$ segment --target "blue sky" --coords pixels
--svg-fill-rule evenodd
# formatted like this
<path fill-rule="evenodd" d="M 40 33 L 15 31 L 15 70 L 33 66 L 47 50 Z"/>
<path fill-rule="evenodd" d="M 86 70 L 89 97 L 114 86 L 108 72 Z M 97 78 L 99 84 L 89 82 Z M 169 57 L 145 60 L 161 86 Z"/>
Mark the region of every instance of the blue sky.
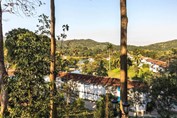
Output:
<path fill-rule="evenodd" d="M 56 5 L 56 34 L 60 34 L 62 32 L 62 28 L 61 28 L 63 24 L 67 24 L 70 26 L 70 30 L 67 33 L 68 36 L 67 39 L 93 39 L 100 42 L 110 42 L 119 45 L 120 43 L 120 0 L 55 0 Z M 128 26 L 128 44 L 135 45 L 146 45 L 158 42 L 161 42 L 169 40 L 177 39 L 177 17 L 176 13 L 177 9 L 177 0 L 127 0 L 127 4 Z M 43 6 L 36 9 L 36 15 L 30 18 L 23 15 L 16 15 L 5 13 L 3 15 L 3 22 L 4 34 L 10 30 L 14 28 L 18 28 L 19 27 L 28 29 L 34 31 L 38 22 L 38 15 L 43 14 L 50 15 L 49 0 L 41 0 L 47 3 Z"/>

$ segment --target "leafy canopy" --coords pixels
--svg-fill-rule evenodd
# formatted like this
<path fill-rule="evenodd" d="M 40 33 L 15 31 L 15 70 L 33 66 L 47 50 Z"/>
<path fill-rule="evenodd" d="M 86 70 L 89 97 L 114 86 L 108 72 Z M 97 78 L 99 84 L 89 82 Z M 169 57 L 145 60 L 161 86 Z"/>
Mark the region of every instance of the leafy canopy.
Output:
<path fill-rule="evenodd" d="M 49 74 L 48 69 L 49 71 L 49 66 L 50 48 L 49 50 L 50 39 L 46 36 L 39 35 L 39 36 L 32 32 L 28 30 L 18 28 L 20 29 L 14 29 L 6 34 L 7 39 L 5 43 L 8 51 L 7 56 L 8 56 L 8 60 L 11 64 L 16 65 L 15 76 L 9 80 L 9 94 L 10 116 L 13 117 L 40 117 L 47 116 L 48 114 L 48 106 L 49 100 L 48 102 L 49 90 L 48 85 L 44 80 L 44 76 Z"/>

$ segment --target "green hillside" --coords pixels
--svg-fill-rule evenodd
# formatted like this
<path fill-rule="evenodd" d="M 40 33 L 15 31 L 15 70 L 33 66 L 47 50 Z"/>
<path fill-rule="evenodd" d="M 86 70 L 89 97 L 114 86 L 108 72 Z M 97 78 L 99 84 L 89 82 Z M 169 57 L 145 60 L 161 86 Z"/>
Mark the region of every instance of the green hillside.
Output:
<path fill-rule="evenodd" d="M 108 42 L 98 42 L 91 39 L 72 39 L 74 40 L 59 41 L 57 41 L 57 46 L 59 49 L 62 45 L 63 48 L 82 48 L 87 47 L 89 49 L 93 49 L 91 50 L 98 49 L 105 50 L 107 48 L 108 44 L 111 44 Z M 117 45 L 112 44 L 114 50 L 118 50 L 121 48 L 119 47 L 121 46 Z M 137 48 L 137 46 L 131 46 L 133 45 L 127 47 L 129 48 L 127 49 L 131 50 Z"/>
<path fill-rule="evenodd" d="M 173 48 L 177 48 L 177 39 L 173 40 L 172 40 L 164 42 L 157 43 L 145 46 L 143 46 L 140 48 L 153 50 L 164 51 L 169 50 Z"/>
<path fill-rule="evenodd" d="M 62 44 L 63 49 L 64 47 L 68 49 L 69 48 L 82 48 L 87 47 L 89 49 L 93 49 L 91 50 L 98 49 L 104 50 L 106 49 L 108 44 L 110 43 L 106 42 L 98 42 L 91 39 L 75 39 L 71 40 L 62 41 L 57 41 L 57 47 L 60 48 Z M 164 51 L 169 50 L 173 48 L 177 48 L 177 39 L 173 40 L 164 42 L 157 43 L 145 46 L 140 46 L 128 45 L 128 50 L 132 51 L 133 50 L 137 48 L 141 49 L 145 49 L 157 51 Z M 120 46 L 118 45 L 111 44 L 113 45 L 113 49 L 115 50 L 119 50 L 120 48 Z"/>
<path fill-rule="evenodd" d="M 57 44 L 60 48 L 61 44 L 63 47 L 74 48 L 80 48 L 87 47 L 89 49 L 97 49 L 95 48 L 105 49 L 109 43 L 107 42 L 103 43 L 97 42 L 93 40 L 89 39 L 75 39 L 71 40 L 67 40 L 62 42 L 60 41 L 57 42 Z M 115 48 L 117 47 L 117 46 L 112 44 L 114 49 Z"/>

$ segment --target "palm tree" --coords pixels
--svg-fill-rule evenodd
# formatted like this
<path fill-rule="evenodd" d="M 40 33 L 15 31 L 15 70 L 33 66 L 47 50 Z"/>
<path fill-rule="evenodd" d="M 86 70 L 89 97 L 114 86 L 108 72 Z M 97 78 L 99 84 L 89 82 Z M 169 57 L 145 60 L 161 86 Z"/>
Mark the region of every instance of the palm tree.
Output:
<path fill-rule="evenodd" d="M 54 1 L 56 0 L 50 0 L 50 4 L 51 18 L 50 30 L 51 38 L 51 52 L 50 56 L 51 54 L 50 67 L 50 83 L 51 81 L 50 90 L 50 118 L 55 118 L 57 117 L 56 112 L 57 114 L 56 109 L 54 102 L 55 85 L 55 59 L 56 47 L 55 32 L 55 3 Z"/>
<path fill-rule="evenodd" d="M 121 95 L 120 108 L 122 112 L 122 117 L 124 118 L 128 117 L 127 116 L 124 111 L 123 108 L 123 103 L 127 102 L 127 28 L 128 20 L 127 15 L 126 4 L 126 0 L 120 0 L 120 4 L 121 20 L 121 34 L 120 49 L 120 76 L 121 86 L 120 84 L 121 88 Z"/>
<path fill-rule="evenodd" d="M 110 65 L 111 66 L 110 62 L 111 64 L 111 59 L 110 52 L 113 48 L 113 45 L 109 43 L 108 42 L 107 48 L 109 52 L 109 70 L 111 69 Z"/>
<path fill-rule="evenodd" d="M 61 33 L 60 37 L 59 35 L 59 40 L 61 37 L 61 52 L 64 53 L 62 52 L 63 48 L 63 40 L 67 38 L 67 36 L 65 32 L 65 31 L 69 31 L 69 25 L 67 24 L 62 26 L 63 32 L 64 33 Z"/>

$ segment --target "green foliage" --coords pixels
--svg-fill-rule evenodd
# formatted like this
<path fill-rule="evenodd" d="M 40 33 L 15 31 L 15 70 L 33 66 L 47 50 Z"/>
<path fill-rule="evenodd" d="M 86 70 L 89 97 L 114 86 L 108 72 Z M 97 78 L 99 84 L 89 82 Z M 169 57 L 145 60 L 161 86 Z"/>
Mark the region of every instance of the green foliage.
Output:
<path fill-rule="evenodd" d="M 143 102 L 140 97 L 142 93 L 146 95 L 146 100 L 144 101 L 148 101 L 147 106 L 147 111 L 150 112 L 155 109 L 156 109 L 161 118 L 171 118 L 173 115 L 172 110 L 173 106 L 174 108 L 175 102 L 173 102 L 177 100 L 177 92 L 176 94 L 177 88 L 177 77 L 175 76 L 170 75 L 166 73 L 163 73 L 163 74 L 156 76 L 145 74 L 142 76 L 143 80 L 142 82 L 143 86 L 144 87 L 136 88 L 132 89 L 133 93 L 131 97 L 130 95 L 130 101 L 141 105 Z"/>
<path fill-rule="evenodd" d="M 40 6 L 44 4 L 41 0 L 15 0 L 17 1 L 10 0 L 6 0 L 5 2 L 4 0 L 3 6 L 6 8 L 2 11 L 4 12 L 8 12 L 14 14 L 16 13 L 17 14 L 23 13 L 24 15 L 29 17 L 30 16 L 34 15 L 35 13 L 35 8 L 38 6 Z"/>
<path fill-rule="evenodd" d="M 66 72 L 70 71 L 70 68 L 77 68 L 77 62 L 80 60 L 76 58 L 69 57 L 65 59 L 63 57 L 61 53 L 56 53 L 56 70 L 57 72 L 62 71 L 68 71 Z"/>
<path fill-rule="evenodd" d="M 103 60 L 101 60 L 99 64 L 96 68 L 95 71 L 95 75 L 102 76 L 108 76 L 107 71 L 107 69 L 105 68 Z"/>
<path fill-rule="evenodd" d="M 85 103 L 84 103 L 83 99 L 82 99 L 79 98 L 75 100 L 72 104 L 72 111 L 81 111 L 85 109 L 84 106 Z"/>
<path fill-rule="evenodd" d="M 89 64 L 89 60 L 85 59 L 81 61 L 83 61 L 83 64 L 80 65 L 82 69 L 82 73 L 84 74 L 93 75 L 95 71 L 95 69 L 97 65 L 97 63 L 96 62 L 90 63 Z"/>
<path fill-rule="evenodd" d="M 61 45 L 62 45 L 62 50 L 65 55 L 76 56 L 81 56 L 79 57 L 86 56 L 84 57 L 93 56 L 97 56 L 94 54 L 103 54 L 107 51 L 107 47 L 108 43 L 99 43 L 90 39 L 83 40 L 81 39 L 82 40 L 73 39 L 75 40 L 57 41 L 57 50 L 59 50 Z M 113 47 L 113 49 L 116 49 L 117 48 L 114 44 Z"/>
<path fill-rule="evenodd" d="M 157 111 L 161 116 L 161 117 L 166 118 L 171 118 L 169 117 L 173 114 L 171 114 L 171 110 L 174 106 L 174 101 L 176 101 L 177 99 L 177 91 L 176 93 L 177 89 L 177 77 L 176 77 L 169 75 L 161 75 L 163 76 L 157 77 L 154 79 L 152 81 L 150 85 L 151 85 L 150 94 L 152 101 L 155 101 L 155 104 Z"/>
<path fill-rule="evenodd" d="M 57 111 L 61 114 L 58 114 L 58 117 L 61 118 L 67 118 L 65 117 L 74 118 L 88 118 L 93 117 L 93 112 L 88 110 L 84 108 L 84 103 L 83 99 L 77 98 L 79 99 L 72 99 L 75 100 L 68 105 L 66 105 L 66 101 L 64 101 L 64 96 L 61 100 L 61 96 L 60 99 L 59 98 L 57 103 L 61 103 L 57 105 Z"/>
<path fill-rule="evenodd" d="M 120 58 L 120 53 L 118 51 L 114 51 L 112 54 L 111 59 L 111 70 L 115 69 L 120 68 L 120 60 L 119 56 Z"/>
<path fill-rule="evenodd" d="M 169 57 L 167 70 L 171 75 L 176 76 L 177 76 L 177 49 L 172 49 Z"/>
<path fill-rule="evenodd" d="M 138 74 L 136 73 L 137 74 L 133 74 L 135 75 L 131 77 L 131 79 L 136 80 L 143 81 L 141 82 L 147 81 L 145 82 L 149 81 L 149 78 L 152 78 L 155 74 L 151 71 L 150 71 L 148 66 L 147 68 L 145 64 L 145 67 L 144 65 L 138 70 Z M 133 68 L 132 67 L 132 69 L 133 69 Z"/>
<path fill-rule="evenodd" d="M 90 62 L 88 61 L 90 60 L 86 59 L 81 61 L 85 62 L 84 63 L 80 65 L 82 69 L 82 73 L 90 75 L 104 76 L 108 76 L 106 67 L 105 66 L 105 62 L 102 60 L 94 60 L 94 62 Z"/>
<path fill-rule="evenodd" d="M 86 111 L 81 113 L 75 114 L 69 114 L 69 118 L 93 118 L 94 116 L 92 112 L 88 112 Z"/>
<path fill-rule="evenodd" d="M 44 76 L 49 74 L 49 59 L 50 51 L 49 47 L 50 41 L 48 37 L 44 36 L 39 36 L 32 32 L 25 29 L 15 29 L 6 34 L 7 37 L 6 42 L 6 46 L 8 50 L 8 61 L 11 63 L 16 65 L 15 78 L 16 79 L 10 79 L 9 82 L 9 104 L 10 108 L 9 112 L 11 117 L 41 117 L 48 116 L 48 107 L 49 99 L 47 99 L 49 95 L 49 91 L 48 84 L 44 81 Z"/>
<path fill-rule="evenodd" d="M 50 22 L 49 17 L 44 14 L 40 14 L 42 15 L 39 15 L 39 20 L 38 18 L 39 25 L 37 25 L 38 30 L 35 31 L 35 33 L 43 35 L 50 35 Z"/>
<path fill-rule="evenodd" d="M 106 116 L 105 112 L 106 114 L 105 109 L 106 111 L 106 96 L 101 96 L 100 101 L 99 99 L 96 103 L 96 109 L 94 114 L 94 118 L 105 118 Z M 109 98 L 108 101 L 108 111 L 106 112 L 110 113 L 108 115 L 109 118 L 113 118 L 113 107 L 111 101 L 111 100 L 113 97 L 113 96 L 109 94 L 108 97 Z"/>
<path fill-rule="evenodd" d="M 169 41 L 158 43 L 152 44 L 147 46 L 141 47 L 144 49 L 150 49 L 154 51 L 157 50 L 166 51 L 164 50 L 169 50 L 173 48 L 176 48 L 177 43 L 177 39 Z"/>
<path fill-rule="evenodd" d="M 107 48 L 110 43 L 100 43 L 90 39 L 72 39 L 74 40 L 58 41 L 57 44 L 57 50 L 61 49 L 59 48 L 62 41 L 63 52 L 65 55 L 78 56 L 86 56 L 86 57 L 90 56 L 94 57 L 99 54 L 103 55 L 101 56 L 103 57 L 107 57 L 107 52 L 106 54 L 108 48 Z M 173 48 L 176 49 L 177 41 L 177 40 L 171 40 L 173 41 L 169 41 L 146 46 L 135 46 L 129 45 L 128 48 L 129 53 L 134 52 L 136 52 L 137 49 L 139 50 L 139 54 L 144 55 L 142 56 L 150 57 L 154 59 L 159 59 L 164 55 L 164 51 L 168 51 Z M 120 47 L 116 45 L 112 44 L 111 43 L 113 52 L 113 54 L 115 50 L 116 51 L 118 52 Z M 136 53 L 134 54 L 138 55 Z"/>
<path fill-rule="evenodd" d="M 175 76 L 177 76 L 177 57 L 176 59 L 172 59 L 169 63 L 169 65 L 168 69 L 169 73 Z"/>

